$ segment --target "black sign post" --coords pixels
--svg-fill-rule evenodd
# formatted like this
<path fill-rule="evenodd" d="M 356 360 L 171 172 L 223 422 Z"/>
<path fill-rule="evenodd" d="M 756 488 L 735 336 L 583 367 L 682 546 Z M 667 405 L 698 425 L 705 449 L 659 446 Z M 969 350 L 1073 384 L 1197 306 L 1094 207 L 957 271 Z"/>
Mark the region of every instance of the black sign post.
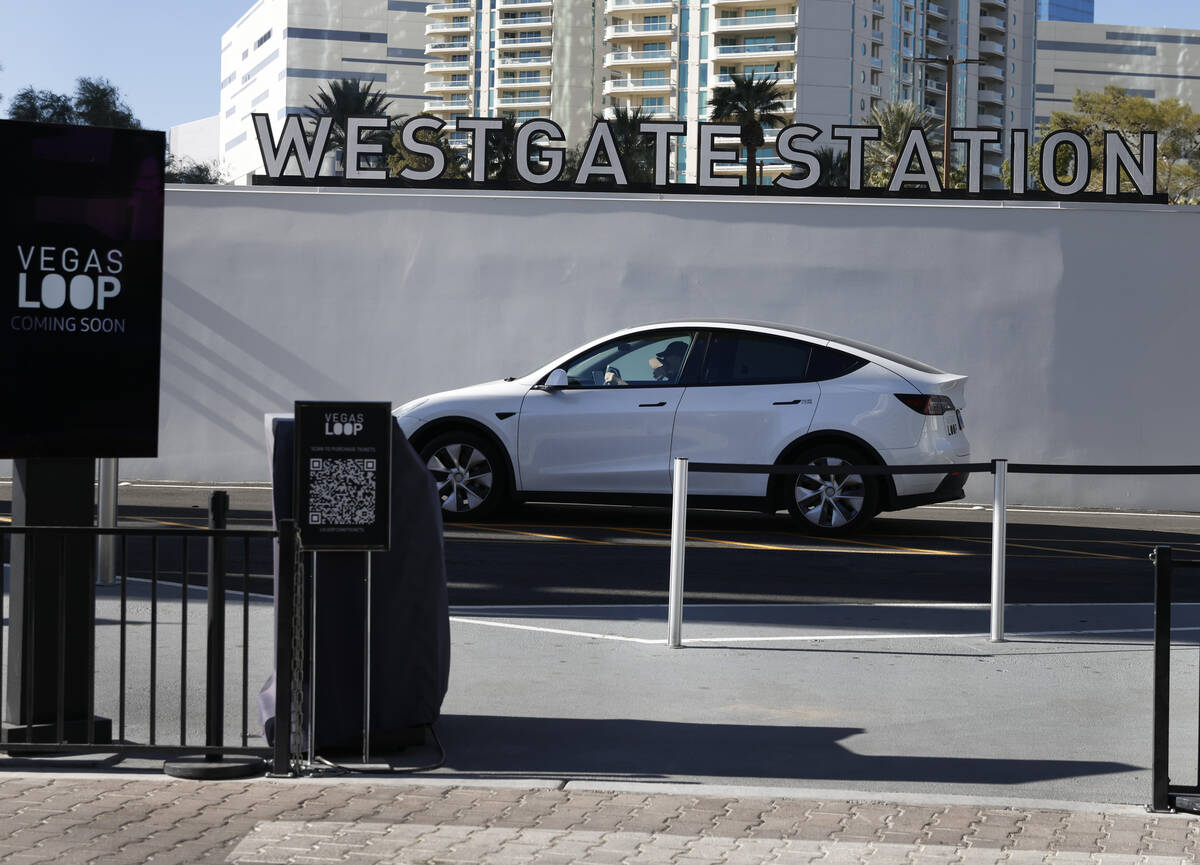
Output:
<path fill-rule="evenodd" d="M 393 421 L 390 402 L 295 402 L 295 516 L 302 547 L 307 551 L 364 551 L 365 568 L 363 716 L 363 763 L 370 762 L 371 596 L 371 552 L 390 549 L 391 458 Z M 310 651 L 309 706 L 315 706 L 316 647 L 314 638 Z M 314 557 L 312 584 L 312 634 L 316 635 L 317 577 Z M 309 763 L 315 761 L 315 709 L 310 712 Z"/>
<path fill-rule="evenodd" d="M 13 519 L 27 525 L 93 525 L 95 457 L 157 457 L 161 326 L 165 134 L 151 131 L 0 121 L 0 162 L 10 167 L 0 201 L 0 407 L 0 458 L 14 458 Z M 76 661 L 89 656 L 80 640 L 88 635 L 94 545 L 85 538 L 15 536 L 12 541 L 12 613 L 7 698 L 9 723 L 0 738 L 12 741 L 55 739 L 56 682 L 61 668 L 66 741 L 86 742 L 88 673 Z M 97 718 L 95 741 L 103 741 L 108 725 Z"/>

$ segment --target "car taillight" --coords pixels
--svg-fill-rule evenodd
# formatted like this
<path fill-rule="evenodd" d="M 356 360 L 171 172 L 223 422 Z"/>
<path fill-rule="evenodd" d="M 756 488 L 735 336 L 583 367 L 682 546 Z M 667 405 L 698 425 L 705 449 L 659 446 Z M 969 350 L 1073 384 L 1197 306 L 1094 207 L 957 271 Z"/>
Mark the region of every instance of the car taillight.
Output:
<path fill-rule="evenodd" d="M 921 414 L 940 416 L 947 412 L 955 412 L 955 407 L 951 399 L 944 395 L 894 394 L 898 399 L 910 408 Z"/>

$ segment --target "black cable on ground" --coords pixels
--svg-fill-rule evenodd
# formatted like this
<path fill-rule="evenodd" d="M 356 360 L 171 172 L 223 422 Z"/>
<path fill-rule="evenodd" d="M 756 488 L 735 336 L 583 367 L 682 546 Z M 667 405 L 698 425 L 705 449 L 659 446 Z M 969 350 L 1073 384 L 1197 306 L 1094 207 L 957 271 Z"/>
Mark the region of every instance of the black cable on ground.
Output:
<path fill-rule="evenodd" d="M 315 759 L 315 763 L 319 763 L 328 770 L 342 774 L 375 774 L 379 775 L 394 774 L 413 774 L 433 771 L 443 766 L 446 759 L 445 750 L 436 732 L 435 726 L 431 724 L 428 729 L 439 752 L 438 760 L 433 764 L 415 767 L 398 767 L 390 766 L 386 769 L 373 769 L 359 768 L 336 763 L 318 755 Z"/>

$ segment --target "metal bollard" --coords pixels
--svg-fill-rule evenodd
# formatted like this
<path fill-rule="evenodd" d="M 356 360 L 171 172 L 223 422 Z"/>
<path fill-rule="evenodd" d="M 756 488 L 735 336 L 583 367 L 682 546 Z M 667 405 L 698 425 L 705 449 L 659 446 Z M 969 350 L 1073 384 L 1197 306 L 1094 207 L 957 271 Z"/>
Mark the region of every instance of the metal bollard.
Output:
<path fill-rule="evenodd" d="M 278 578 L 276 582 L 275 661 L 275 684 L 276 694 L 273 747 L 272 774 L 278 776 L 292 776 L 291 757 L 292 735 L 292 684 L 294 605 L 294 579 L 296 544 L 295 520 L 281 519 L 279 523 L 278 546 Z"/>
<path fill-rule="evenodd" d="M 681 641 L 685 551 L 686 545 L 687 492 L 688 480 L 688 460 L 684 458 L 676 458 L 674 462 L 669 592 L 668 605 L 668 646 L 672 648 L 681 648 Z"/>
<path fill-rule="evenodd" d="M 1170 681 L 1171 624 L 1172 612 L 1172 549 L 1168 546 L 1156 546 L 1151 556 L 1155 568 L 1152 718 L 1152 769 L 1151 812 L 1171 812 L 1168 769 L 1169 751 Z"/>
<path fill-rule="evenodd" d="M 97 495 L 98 515 L 98 527 L 103 528 L 116 528 L 118 484 L 119 480 L 118 460 L 114 458 L 100 458 L 98 462 L 98 491 Z M 111 535 L 101 534 L 97 538 L 96 581 L 99 586 L 110 586 L 114 584 L 115 564 L 115 538 Z"/>
<path fill-rule="evenodd" d="M 225 537 L 211 537 L 208 543 L 208 611 L 206 701 L 206 746 L 223 746 L 224 701 L 225 623 L 226 543 Z M 209 529 L 225 530 L 230 498 L 227 492 L 218 490 L 210 494 L 208 522 Z M 209 760 L 220 761 L 221 754 L 207 754 Z"/>
<path fill-rule="evenodd" d="M 1006 493 L 1007 459 L 994 459 L 992 463 L 994 476 L 993 524 L 991 574 L 991 642 L 1005 642 L 1004 630 L 1006 563 Z"/>

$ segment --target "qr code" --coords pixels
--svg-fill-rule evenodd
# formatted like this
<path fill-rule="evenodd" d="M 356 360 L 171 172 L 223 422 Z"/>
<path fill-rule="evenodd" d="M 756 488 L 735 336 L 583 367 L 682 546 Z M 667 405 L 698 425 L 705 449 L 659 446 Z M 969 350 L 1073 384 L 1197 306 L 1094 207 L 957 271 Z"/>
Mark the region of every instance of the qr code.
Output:
<path fill-rule="evenodd" d="M 309 525 L 370 525 L 376 522 L 376 461 L 372 459 L 309 459 Z"/>

